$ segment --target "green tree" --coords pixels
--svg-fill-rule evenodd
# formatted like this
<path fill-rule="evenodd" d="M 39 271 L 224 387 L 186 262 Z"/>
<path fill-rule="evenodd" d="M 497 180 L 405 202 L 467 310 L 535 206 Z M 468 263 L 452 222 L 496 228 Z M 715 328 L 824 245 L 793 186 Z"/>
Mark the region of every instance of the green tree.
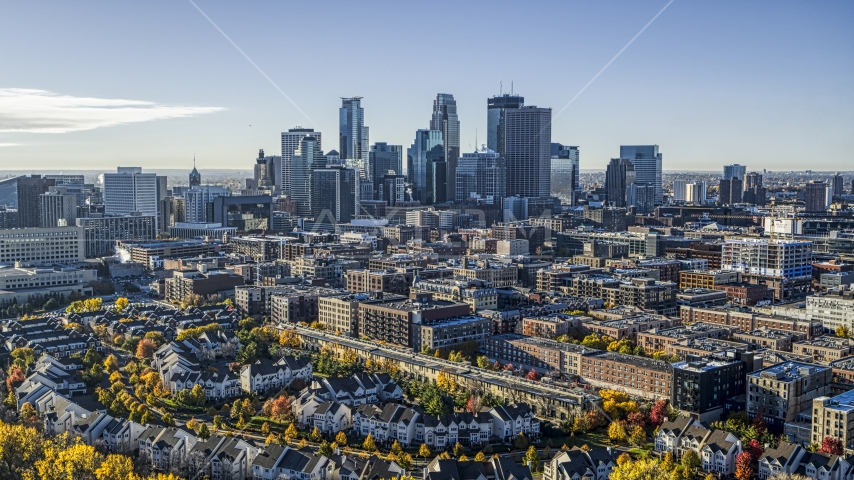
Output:
<path fill-rule="evenodd" d="M 170 413 L 166 413 L 162 415 L 161 420 L 164 424 L 170 427 L 171 427 L 175 426 L 175 422 L 172 415 Z"/>
<path fill-rule="evenodd" d="M 369 433 L 365 439 L 362 445 L 362 449 L 369 452 L 373 452 L 377 450 L 377 447 L 371 433 Z"/>
<path fill-rule="evenodd" d="M 453 450 L 453 455 L 458 458 L 463 455 L 464 451 L 464 447 L 458 442 L 454 445 Z"/>
<path fill-rule="evenodd" d="M 522 450 L 528 448 L 530 442 L 527 437 L 524 433 L 520 433 L 514 440 L 514 444 L 517 449 Z"/>
<path fill-rule="evenodd" d="M 694 450 L 688 449 L 683 455 L 681 461 L 682 466 L 685 468 L 686 474 L 693 475 L 702 464 L 701 460 L 698 454 Z"/>
<path fill-rule="evenodd" d="M 319 448 L 318 449 L 318 454 L 328 457 L 332 455 L 333 454 L 333 450 L 329 443 L 325 440 L 323 440 L 320 444 Z"/>
<path fill-rule="evenodd" d="M 532 472 L 536 472 L 539 467 L 539 455 L 535 446 L 530 446 L 527 451 L 525 455 L 525 463 L 531 468 Z"/>
<path fill-rule="evenodd" d="M 206 423 L 202 422 L 199 427 L 197 434 L 198 437 L 203 440 L 207 440 L 211 435 L 211 433 Z"/>

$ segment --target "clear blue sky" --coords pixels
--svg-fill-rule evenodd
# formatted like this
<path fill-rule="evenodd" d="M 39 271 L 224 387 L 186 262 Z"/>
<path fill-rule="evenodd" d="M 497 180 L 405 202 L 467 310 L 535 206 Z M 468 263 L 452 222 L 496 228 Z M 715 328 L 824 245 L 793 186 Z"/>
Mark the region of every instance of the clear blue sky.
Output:
<path fill-rule="evenodd" d="M 198 0 L 198 4 L 315 123 L 305 118 L 186 0 L 136 2 L 5 2 L 0 9 L 0 168 L 112 169 L 119 164 L 151 168 L 191 168 L 193 153 L 203 168 L 250 168 L 258 148 L 279 154 L 279 132 L 296 125 L 315 126 L 324 133 L 324 149 L 337 148 L 338 97 L 361 95 L 372 140 L 409 146 L 417 129 L 427 127 L 436 92 L 453 93 L 458 102 L 463 152 L 485 140 L 486 98 L 513 83 L 528 104 L 560 110 L 668 1 L 555 2 L 218 2 Z M 603 168 L 623 144 L 660 144 L 666 169 L 716 170 L 725 163 L 744 163 L 751 169 L 854 170 L 854 1 L 719 1 L 677 0 L 553 123 L 552 140 L 581 147 L 582 169 Z"/>

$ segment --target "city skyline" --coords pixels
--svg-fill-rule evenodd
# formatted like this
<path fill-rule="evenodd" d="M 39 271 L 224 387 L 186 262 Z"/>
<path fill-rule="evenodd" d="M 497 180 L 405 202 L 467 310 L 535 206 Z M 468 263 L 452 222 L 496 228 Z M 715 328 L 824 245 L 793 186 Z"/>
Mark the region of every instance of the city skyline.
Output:
<path fill-rule="evenodd" d="M 810 6 L 786 2 L 770 10 L 749 4 L 696 4 L 664 1 L 611 5 L 549 4 L 549 18 L 573 17 L 573 36 L 560 28 L 543 28 L 536 14 L 499 39 L 484 34 L 504 9 L 480 3 L 448 6 L 446 33 L 436 46 L 451 52 L 442 68 L 458 72 L 454 75 L 412 75 L 407 56 L 430 22 L 404 23 L 415 11 L 403 5 L 367 6 L 336 5 L 341 15 L 359 22 L 378 15 L 390 25 L 382 34 L 367 33 L 363 39 L 367 59 L 388 59 L 384 76 L 373 76 L 366 60 L 349 66 L 347 75 L 295 76 L 280 52 L 309 44 L 308 26 L 296 23 L 284 33 L 257 27 L 261 22 L 283 12 L 286 7 L 267 3 L 248 9 L 197 2 L 198 6 L 289 98 L 282 96 L 192 4 L 161 4 L 156 13 L 134 5 L 108 6 L 98 10 L 68 6 L 11 5 L 1 22 L 0 44 L 17 46 L 0 50 L 6 68 L 0 76 L 0 169 L 36 163 L 43 169 L 112 169 L 116 161 L 152 169 L 190 165 L 195 151 L 199 170 L 231 167 L 238 162 L 251 162 L 259 148 L 278 156 L 281 132 L 300 126 L 334 132 L 340 97 L 363 96 L 364 123 L 371 126 L 371 141 L 408 146 L 438 93 L 453 94 L 460 118 L 460 153 L 471 152 L 486 140 L 486 98 L 513 90 L 530 104 L 553 109 L 552 141 L 580 147 L 582 170 L 603 170 L 619 145 L 658 144 L 668 153 L 663 170 L 690 170 L 689 165 L 743 163 L 756 170 L 802 170 L 805 151 L 812 170 L 845 170 L 854 141 L 848 133 L 854 128 L 854 87 L 847 81 L 854 70 L 851 24 L 854 6 L 842 2 Z M 333 30 L 323 41 L 311 43 L 325 63 L 340 64 L 347 58 L 336 49 L 346 32 Z M 476 78 L 465 74 L 466 68 L 487 68 Z M 43 76 L 45 62 L 63 75 Z M 718 145 L 727 144 L 726 160 L 721 159 Z M 534 66 L 550 61 L 547 74 Z"/>

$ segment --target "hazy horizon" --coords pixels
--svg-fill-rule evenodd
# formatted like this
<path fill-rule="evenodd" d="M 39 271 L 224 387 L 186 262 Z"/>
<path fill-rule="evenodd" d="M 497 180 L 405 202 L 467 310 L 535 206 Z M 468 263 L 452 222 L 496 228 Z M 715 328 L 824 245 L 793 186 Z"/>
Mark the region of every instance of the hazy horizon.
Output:
<path fill-rule="evenodd" d="M 712 173 L 726 164 L 740 163 L 755 171 L 837 171 L 854 162 L 854 2 L 696 2 L 659 0 L 631 2 L 549 2 L 523 6 L 508 2 L 434 2 L 428 11 L 415 4 L 383 2 L 325 4 L 328 18 L 297 14 L 290 4 L 265 1 L 250 4 L 158 1 L 137 4 L 15 3 L 6 5 L 0 23 L 0 166 L 39 165 L 35 170 L 114 170 L 116 165 L 137 165 L 149 170 L 191 168 L 194 155 L 200 171 L 239 166 L 251 171 L 258 149 L 280 154 L 280 132 L 301 124 L 325 132 L 324 150 L 337 149 L 339 97 L 361 96 L 371 141 L 410 146 L 416 129 L 427 127 L 436 93 L 452 93 L 457 100 L 463 153 L 485 141 L 486 98 L 511 89 L 524 96 L 526 104 L 553 108 L 552 141 L 580 147 L 582 170 L 602 170 L 623 144 L 660 144 L 665 171 L 690 171 L 695 164 Z"/>

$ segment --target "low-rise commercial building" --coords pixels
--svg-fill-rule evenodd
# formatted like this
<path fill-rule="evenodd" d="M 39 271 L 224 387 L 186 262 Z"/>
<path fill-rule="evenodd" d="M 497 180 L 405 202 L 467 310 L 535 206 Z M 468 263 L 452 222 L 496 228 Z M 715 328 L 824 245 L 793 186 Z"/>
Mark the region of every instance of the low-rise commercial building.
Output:
<path fill-rule="evenodd" d="M 359 335 L 401 346 L 420 349 L 420 326 L 455 317 L 466 316 L 470 314 L 470 308 L 468 304 L 431 299 L 429 295 L 420 294 L 417 298 L 407 299 L 401 297 L 381 298 L 364 302 L 359 306 L 359 320 L 358 329 Z"/>
<path fill-rule="evenodd" d="M 322 296 L 318 298 L 318 322 L 329 330 L 334 332 L 348 335 L 352 337 L 358 337 L 358 311 L 360 302 L 365 301 L 369 299 L 369 295 L 365 293 L 358 293 L 356 294 L 346 294 L 334 296 Z"/>
<path fill-rule="evenodd" d="M 834 332 L 838 327 L 843 326 L 854 332 L 854 290 L 849 286 L 844 286 L 838 289 L 832 290 L 822 295 L 811 295 L 806 298 L 806 311 L 809 318 L 822 323 L 825 329 Z"/>
<path fill-rule="evenodd" d="M 555 313 L 539 316 L 524 316 L 522 319 L 522 332 L 528 336 L 553 339 L 569 333 L 572 328 L 580 328 L 584 320 L 593 321 L 588 317 L 583 317 L 565 314 Z"/>
<path fill-rule="evenodd" d="M 468 315 L 439 320 L 430 321 L 417 326 L 420 330 L 418 338 L 414 339 L 416 346 L 422 350 L 429 349 L 446 351 L 457 350 L 463 347 L 470 347 L 473 351 L 475 344 L 478 351 L 491 333 L 491 319 L 481 316 Z"/>
<path fill-rule="evenodd" d="M 318 319 L 319 307 L 319 298 L 326 296 L 336 296 L 348 293 L 340 289 L 334 289 L 322 287 L 314 287 L 298 286 L 276 291 L 270 296 L 271 321 L 279 324 L 303 322 L 310 323 Z"/>
<path fill-rule="evenodd" d="M 785 331 L 806 335 L 806 338 L 812 338 L 823 335 L 824 331 L 820 320 L 802 320 L 774 315 L 764 315 L 736 308 L 703 308 L 687 306 L 681 306 L 679 312 L 682 323 L 704 322 L 730 326 L 743 331 L 750 331 L 762 328 Z"/>

